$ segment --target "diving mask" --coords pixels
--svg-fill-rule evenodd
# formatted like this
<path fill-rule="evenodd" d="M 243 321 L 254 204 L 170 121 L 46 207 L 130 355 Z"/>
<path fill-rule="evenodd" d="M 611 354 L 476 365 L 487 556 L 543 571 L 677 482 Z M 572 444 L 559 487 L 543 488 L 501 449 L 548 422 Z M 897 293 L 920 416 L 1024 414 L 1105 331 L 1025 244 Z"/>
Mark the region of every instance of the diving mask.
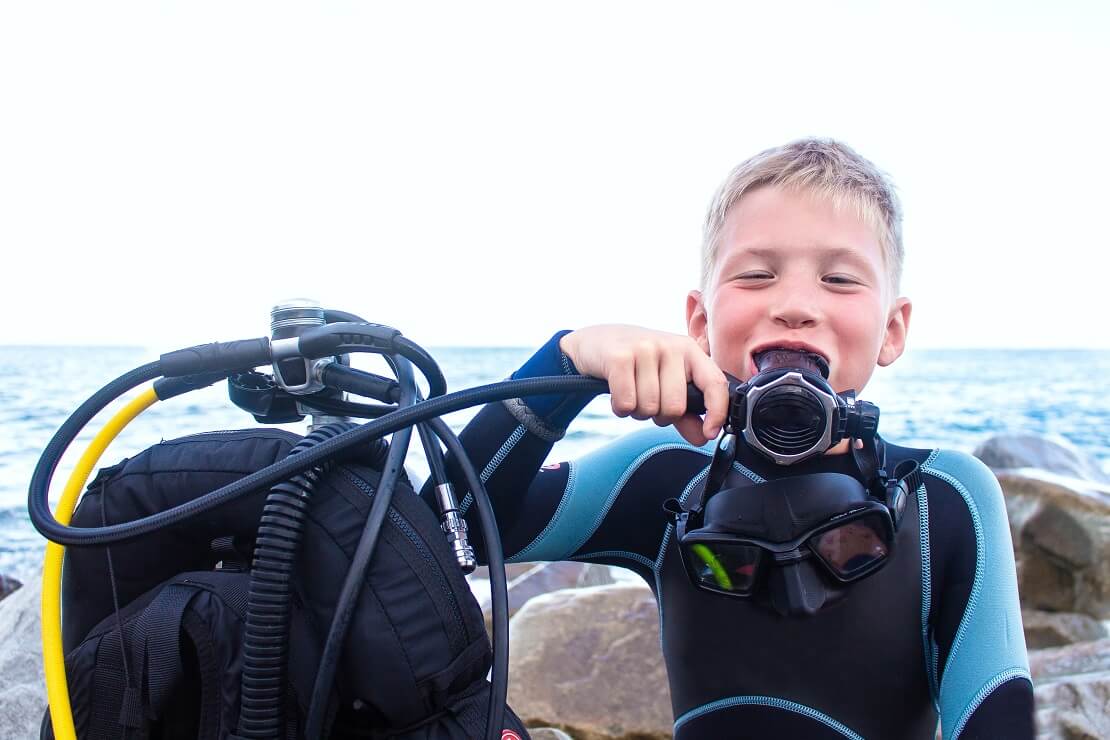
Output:
<path fill-rule="evenodd" d="M 874 574 L 888 562 L 909 494 L 918 486 L 916 462 L 903 463 L 892 476 L 886 472 L 885 448 L 877 448 L 878 407 L 866 402 L 857 402 L 853 391 L 837 395 L 827 383 L 828 368 L 821 357 L 807 353 L 776 350 L 757 357 L 760 371 L 749 383 L 732 385 L 729 420 L 719 441 L 703 487 L 688 508 L 672 498 L 664 507 L 674 520 L 682 563 L 692 583 L 701 590 L 734 597 L 749 597 L 761 592 L 782 615 L 811 615 L 843 595 L 845 585 Z M 862 443 L 851 450 L 860 477 L 831 473 L 791 476 L 754 484 L 731 473 L 739 439 L 782 466 L 822 453 L 848 436 Z"/>

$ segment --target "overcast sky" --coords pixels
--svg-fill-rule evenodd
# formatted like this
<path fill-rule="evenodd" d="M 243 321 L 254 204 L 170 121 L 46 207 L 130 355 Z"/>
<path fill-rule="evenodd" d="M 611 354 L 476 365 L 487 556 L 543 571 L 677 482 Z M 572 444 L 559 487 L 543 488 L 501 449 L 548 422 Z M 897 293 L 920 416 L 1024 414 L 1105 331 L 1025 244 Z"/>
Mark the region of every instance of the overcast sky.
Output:
<path fill-rule="evenodd" d="M 892 175 L 904 200 L 907 259 L 903 291 L 915 301 L 910 347 L 1110 347 L 1107 306 L 1110 20 L 1106 2 L 649 4 L 644 2 L 482 3 L 164 3 L 144 2 L 14 3 L 0 4 L 0 229 L 6 309 L 0 343 L 138 344 L 164 351 L 184 344 L 265 334 L 270 304 L 300 294 L 387 324 L 423 344 L 538 345 L 558 328 L 619 320 L 683 332 L 684 295 L 696 283 L 701 220 L 711 194 L 732 165 L 762 149 L 806 134 L 841 138 Z"/>

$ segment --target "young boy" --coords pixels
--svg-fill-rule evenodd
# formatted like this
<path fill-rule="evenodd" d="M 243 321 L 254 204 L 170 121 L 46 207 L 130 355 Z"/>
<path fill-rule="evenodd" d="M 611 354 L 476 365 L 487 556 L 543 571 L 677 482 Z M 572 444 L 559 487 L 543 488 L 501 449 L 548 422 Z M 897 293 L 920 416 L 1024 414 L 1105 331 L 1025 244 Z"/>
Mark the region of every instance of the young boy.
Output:
<path fill-rule="evenodd" d="M 540 468 L 550 449 L 589 397 L 531 397 L 485 407 L 463 432 L 462 440 L 493 497 L 506 555 L 517 561 L 576 559 L 627 567 L 646 579 L 658 598 L 677 738 L 933 738 L 939 717 L 945 738 L 1032 738 L 1032 697 L 1008 524 L 1001 492 L 988 468 L 964 453 L 906 448 L 881 440 L 890 470 L 906 459 L 920 463 L 923 485 L 913 491 L 885 567 L 847 587 L 846 597 L 810 616 L 783 616 L 755 599 L 727 597 L 697 589 L 685 573 L 663 502 L 671 497 L 684 501 L 705 477 L 715 438 L 726 420 L 727 386 L 722 370 L 744 381 L 756 374 L 755 354 L 772 346 L 803 350 L 822 356 L 834 391 L 863 390 L 876 365 L 889 366 L 904 350 L 912 304 L 898 293 L 902 261 L 901 214 L 893 188 L 876 167 L 842 144 L 824 140 L 802 140 L 761 153 L 733 169 L 710 207 L 705 229 L 701 290 L 690 291 L 685 305 L 689 337 L 629 326 L 599 326 L 557 334 L 512 377 L 580 373 L 608 380 L 614 414 L 652 420 L 662 428 L 634 433 L 573 462 Z M 734 469 L 756 482 L 820 472 L 857 474 L 847 439 L 824 454 L 783 467 L 740 443 Z M 686 412 L 686 385 L 690 380 L 705 393 L 705 420 Z"/>

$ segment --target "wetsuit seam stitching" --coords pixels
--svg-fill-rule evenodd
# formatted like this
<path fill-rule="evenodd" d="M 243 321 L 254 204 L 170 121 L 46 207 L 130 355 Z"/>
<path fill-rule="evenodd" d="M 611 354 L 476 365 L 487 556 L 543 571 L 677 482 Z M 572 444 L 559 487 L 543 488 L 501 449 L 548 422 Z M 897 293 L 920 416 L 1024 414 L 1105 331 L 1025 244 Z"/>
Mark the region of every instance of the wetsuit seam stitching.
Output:
<path fill-rule="evenodd" d="M 740 706 L 764 706 L 792 712 L 820 722 L 851 740 L 864 740 L 861 736 L 846 725 L 815 709 L 799 703 L 774 697 L 758 696 L 736 696 L 715 701 L 687 711 L 674 722 L 674 729 L 676 733 L 680 726 L 689 721 L 722 709 Z"/>
<path fill-rule="evenodd" d="M 481 483 L 485 484 L 508 455 L 524 435 L 526 431 L 522 423 L 510 435 L 487 464 L 480 474 Z M 468 492 L 459 506 L 460 514 L 465 515 L 473 502 L 473 492 Z"/>
<path fill-rule="evenodd" d="M 931 578 L 932 574 L 931 561 L 931 544 L 929 526 L 929 511 L 926 488 L 923 483 L 916 491 L 918 499 L 919 530 L 921 568 L 921 630 L 926 672 L 928 677 L 930 694 L 935 707 L 939 706 L 939 699 L 936 682 L 935 665 L 930 647 L 929 630 L 932 599 Z"/>
<path fill-rule="evenodd" d="M 569 553 L 573 553 L 585 544 L 596 532 L 636 471 L 658 454 L 674 449 L 689 450 L 689 445 L 677 443 L 664 443 L 652 447 L 638 455 L 622 474 L 608 494 L 587 530 L 579 536 L 573 546 L 569 549 Z M 542 531 L 524 548 L 515 554 L 513 558 L 525 556 L 539 545 L 555 527 L 564 514 L 572 496 L 573 486 L 571 482 L 575 477 L 575 466 L 570 464 L 570 476 L 559 504 L 554 514 Z"/>
<path fill-rule="evenodd" d="M 985 554 L 983 545 L 982 524 L 977 507 L 966 487 L 956 478 L 947 472 L 931 468 L 923 468 L 925 472 L 949 484 L 963 499 L 972 519 L 976 545 L 975 570 L 972 587 L 958 628 L 947 656 L 946 667 L 952 664 L 962 645 L 967 632 L 971 617 L 977 607 L 982 587 Z"/>
<path fill-rule="evenodd" d="M 964 710 L 951 735 L 951 740 L 956 740 L 965 728 L 971 717 L 991 693 L 1001 685 L 1014 678 L 1025 678 L 1032 682 L 1030 671 L 1020 666 L 1014 666 L 1000 671 L 993 676 L 975 695 Z"/>
<path fill-rule="evenodd" d="M 577 479 L 576 467 L 573 462 L 568 462 L 568 477 L 561 497 L 555 512 L 544 528 L 529 544 L 511 556 L 513 558 L 523 557 L 528 553 L 538 547 L 540 542 L 548 535 L 564 512 L 570 498 L 570 493 L 573 489 Z"/>
<path fill-rule="evenodd" d="M 628 551 L 616 550 L 607 550 L 576 555 L 570 558 L 572 560 L 585 560 L 589 558 L 607 557 L 628 559 L 647 568 L 649 571 L 654 572 L 653 563 L 646 557 L 640 554 Z"/>

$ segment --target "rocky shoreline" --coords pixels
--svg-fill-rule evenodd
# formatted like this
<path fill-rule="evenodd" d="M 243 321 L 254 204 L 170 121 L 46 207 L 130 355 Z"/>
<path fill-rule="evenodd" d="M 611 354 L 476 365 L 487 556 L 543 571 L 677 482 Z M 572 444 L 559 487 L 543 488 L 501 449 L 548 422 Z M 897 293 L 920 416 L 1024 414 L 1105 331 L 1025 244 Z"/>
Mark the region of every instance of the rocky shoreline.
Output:
<path fill-rule="evenodd" d="M 1038 739 L 1084 740 L 1110 737 L 1110 505 L 1110 476 L 1068 444 L 1033 436 L 994 437 L 973 452 L 994 471 L 1004 491 L 1015 550 L 1025 630 L 1035 688 Z M 579 563 L 519 564 L 510 567 L 510 705 L 533 729 L 536 740 L 660 740 L 671 737 L 672 722 L 669 693 L 659 643 L 657 608 L 648 586 L 606 567 Z M 45 703 L 39 630 L 39 579 L 30 579 L 26 587 L 0 576 L 0 611 L 0 738 L 36 738 Z M 488 614 L 488 582 L 480 574 L 470 577 L 473 591 Z"/>

